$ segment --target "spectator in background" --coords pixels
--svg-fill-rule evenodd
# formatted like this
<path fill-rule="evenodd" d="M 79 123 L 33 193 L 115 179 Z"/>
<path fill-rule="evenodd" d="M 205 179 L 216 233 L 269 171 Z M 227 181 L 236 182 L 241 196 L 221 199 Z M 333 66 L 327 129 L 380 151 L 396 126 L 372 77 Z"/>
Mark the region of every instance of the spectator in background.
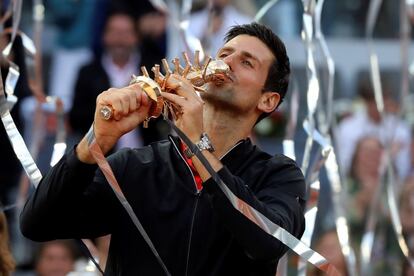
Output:
<path fill-rule="evenodd" d="M 35 269 L 38 276 L 66 276 L 70 272 L 74 270 L 75 262 L 78 256 L 77 249 L 73 241 L 67 240 L 58 240 L 54 241 L 41 243 L 37 254 L 36 266 Z"/>
<path fill-rule="evenodd" d="M 97 2 L 97 8 L 100 12 L 98 17 L 99 22 L 95 24 L 98 28 L 94 34 L 94 48 L 95 52 L 99 57 L 102 53 L 102 36 L 105 23 L 108 12 L 113 11 L 127 11 L 136 19 L 140 42 L 139 44 L 141 55 L 141 64 L 151 68 L 154 64 L 154 62 L 158 62 L 166 56 L 166 26 L 167 16 L 153 7 L 151 3 L 147 0 L 101 0 Z"/>
<path fill-rule="evenodd" d="M 335 266 L 335 267 L 342 276 L 346 276 L 350 274 L 348 274 L 344 256 L 343 256 L 337 233 L 334 229 L 332 229 L 322 233 L 316 241 L 314 246 L 312 246 L 316 251 L 327 259 L 331 264 Z M 309 270 L 308 276 L 326 275 L 325 273 L 313 266 Z"/>
<path fill-rule="evenodd" d="M 371 207 L 373 207 L 377 218 L 377 222 L 375 226 L 375 236 L 370 260 L 371 273 L 381 275 L 401 275 L 402 268 L 401 264 L 402 256 L 391 222 L 388 209 L 385 204 L 384 197 L 385 189 L 380 190 L 379 201 L 376 206 L 371 206 L 377 191 L 380 185 L 382 173 L 384 169 L 385 152 L 383 146 L 378 138 L 374 136 L 366 136 L 357 141 L 357 145 L 353 156 L 348 186 L 350 195 L 347 203 L 348 217 L 351 239 L 358 261 L 360 261 L 360 247 L 363 235 L 366 229 L 366 224 L 369 219 Z"/>
<path fill-rule="evenodd" d="M 6 217 L 1 211 L 0 216 L 0 275 L 3 276 L 7 276 L 11 275 L 11 272 L 14 271 L 15 265 L 12 255 L 9 249 L 9 242 L 8 227 Z"/>
<path fill-rule="evenodd" d="M 70 123 L 73 131 L 80 137 L 86 133 L 92 124 L 93 120 L 95 104 L 97 95 L 111 87 L 121 88 L 128 85 L 133 74 L 137 75 L 141 73 L 139 69 L 142 63 L 143 57 L 139 50 L 139 39 L 136 28 L 135 19 L 128 13 L 121 11 L 116 11 L 108 16 L 105 26 L 102 38 L 103 50 L 102 56 L 96 58 L 90 63 L 80 69 L 75 88 L 75 94 L 72 108 L 69 115 Z M 150 124 L 150 129 L 136 129 L 122 137 L 118 143 L 118 147 L 139 147 L 160 138 L 157 125 Z M 158 61 L 153 61 L 152 66 Z"/>
<path fill-rule="evenodd" d="M 363 79 L 359 84 L 358 92 L 364 103 L 364 110 L 357 112 L 350 117 L 343 120 L 339 125 L 336 133 L 338 154 L 340 164 L 346 174 L 350 173 L 352 159 L 358 142 L 362 137 L 369 135 L 378 137 L 383 145 L 391 146 L 395 168 L 396 168 L 400 181 L 404 181 L 408 175 L 410 170 L 411 159 L 409 147 L 410 147 L 411 135 L 409 128 L 406 123 L 399 119 L 396 115 L 398 109 L 398 105 L 392 97 L 390 89 L 386 84 L 383 87 L 383 91 L 385 115 L 381 120 L 380 114 L 377 109 L 373 90 L 368 79 Z M 402 187 L 396 187 L 397 189 Z"/>
<path fill-rule="evenodd" d="M 353 199 L 350 202 L 352 216 L 352 220 L 362 227 L 358 232 L 363 232 L 365 218 L 370 206 L 370 203 L 381 180 L 381 175 L 380 170 L 383 165 L 384 155 L 384 149 L 379 140 L 372 136 L 367 136 L 362 138 L 357 142 L 357 146 L 353 157 L 350 175 L 349 176 L 349 189 Z"/>
<path fill-rule="evenodd" d="M 149 8 L 147 13 L 141 14 L 137 17 L 138 31 L 140 35 L 141 42 L 142 64 L 150 68 L 154 65 L 154 61 L 158 62 L 166 56 L 166 28 L 167 16 L 161 12 L 156 10 L 153 8 Z"/>
<path fill-rule="evenodd" d="M 212 0 L 210 4 L 203 9 L 191 15 L 188 31 L 193 35 L 200 40 L 207 55 L 215 56 L 219 48 L 222 46 L 226 32 L 230 29 L 231 26 L 238 24 L 247 24 L 254 20 L 250 17 L 240 12 L 231 4 L 231 0 Z"/>

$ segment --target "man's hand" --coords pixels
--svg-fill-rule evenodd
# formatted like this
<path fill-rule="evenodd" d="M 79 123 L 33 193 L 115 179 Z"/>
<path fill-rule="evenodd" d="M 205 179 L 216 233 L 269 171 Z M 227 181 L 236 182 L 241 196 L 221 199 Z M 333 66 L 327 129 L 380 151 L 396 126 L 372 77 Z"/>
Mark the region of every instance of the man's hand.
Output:
<path fill-rule="evenodd" d="M 119 89 L 112 88 L 103 92 L 97 97 L 95 114 L 94 119 L 94 128 L 96 140 L 105 155 L 110 150 L 111 150 L 120 137 L 133 129 L 147 118 L 150 106 L 150 100 L 138 84 L 133 84 L 127 87 Z M 79 159 L 86 163 L 95 163 L 92 157 L 89 153 L 87 142 L 85 138 L 84 138 L 77 147 L 76 151 Z M 112 109 L 112 118 L 109 120 L 105 120 L 100 113 L 100 110 L 105 106 L 110 106 Z"/>
<path fill-rule="evenodd" d="M 177 127 L 181 129 L 194 144 L 199 141 L 202 133 L 204 132 L 203 123 L 203 110 L 204 102 L 195 92 L 191 83 L 180 76 L 174 74 L 169 77 L 167 82 L 167 86 L 173 89 L 177 94 L 167 93 L 162 93 L 162 96 L 177 107 L 178 111 L 176 122 Z M 202 180 L 205 181 L 211 177 L 209 173 L 195 155 L 192 159 L 194 165 Z M 204 156 L 216 172 L 220 170 L 223 166 L 219 159 L 213 154 L 207 151 L 203 151 Z"/>
<path fill-rule="evenodd" d="M 193 142 L 198 142 L 203 131 L 203 108 L 204 102 L 196 93 L 191 83 L 184 78 L 175 74 L 171 74 L 167 81 L 167 86 L 174 90 L 177 94 L 163 92 L 162 95 L 166 100 L 174 104 L 178 111 L 176 122 L 177 127 L 181 129 L 190 139 Z"/>

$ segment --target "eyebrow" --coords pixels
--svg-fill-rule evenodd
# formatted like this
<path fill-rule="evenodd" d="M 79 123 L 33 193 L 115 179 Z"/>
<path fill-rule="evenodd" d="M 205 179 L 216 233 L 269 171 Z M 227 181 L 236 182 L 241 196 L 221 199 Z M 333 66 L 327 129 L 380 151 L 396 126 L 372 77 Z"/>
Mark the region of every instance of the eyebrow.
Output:
<path fill-rule="evenodd" d="M 258 65 L 262 65 L 262 62 L 254 55 L 249 52 L 245 51 L 241 51 L 241 54 L 245 57 L 250 58 L 254 60 L 258 63 L 260 64 Z M 236 50 L 232 47 L 227 47 L 229 46 L 225 47 L 224 47 L 219 50 L 218 54 L 219 54 L 224 51 L 232 51 Z"/>

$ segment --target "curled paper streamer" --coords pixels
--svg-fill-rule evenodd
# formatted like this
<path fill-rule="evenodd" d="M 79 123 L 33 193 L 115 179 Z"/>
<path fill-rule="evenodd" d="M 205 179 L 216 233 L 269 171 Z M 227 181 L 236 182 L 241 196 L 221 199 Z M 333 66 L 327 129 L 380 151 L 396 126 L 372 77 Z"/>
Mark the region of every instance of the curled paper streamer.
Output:
<path fill-rule="evenodd" d="M 164 13 L 167 14 L 169 13 L 169 10 L 167 4 L 162 0 L 149 0 L 149 1 L 155 8 Z"/>
<path fill-rule="evenodd" d="M 87 139 L 90 153 L 93 157 L 102 171 L 109 184 L 111 188 L 122 205 L 127 212 L 132 221 L 148 245 L 150 249 L 163 269 L 166 275 L 171 275 L 167 268 L 165 264 L 162 260 L 154 245 L 142 225 L 122 191 L 108 162 L 104 156 L 101 149 L 96 141 L 94 131 L 92 126 L 87 134 Z"/>
<path fill-rule="evenodd" d="M 292 95 L 290 103 L 290 114 L 286 129 L 286 133 L 285 138 L 282 143 L 283 147 L 283 153 L 288 157 L 294 160 L 296 160 L 295 148 L 294 138 L 297 122 L 297 117 L 299 105 L 299 93 L 297 84 L 294 80 L 293 84 Z"/>
<path fill-rule="evenodd" d="M 313 164 L 308 178 L 307 176 L 307 183 L 310 183 L 307 193 L 308 197 L 307 202 L 307 210 L 305 214 L 306 228 L 301 240 L 303 242 L 308 245 L 310 245 L 313 236 L 316 217 L 318 210 L 318 206 L 320 189 L 319 174 L 321 169 L 328 157 L 332 148 L 317 130 L 313 130 L 313 139 L 322 147 L 320 153 Z M 298 275 L 306 275 L 306 262 L 300 261 L 298 269 Z M 310 125 L 306 119 L 304 122 L 304 128 L 308 135 L 312 135 L 310 131 Z"/>
<path fill-rule="evenodd" d="M 340 275 L 334 266 L 328 262 L 325 258 L 302 242 L 283 228 L 274 223 L 265 216 L 238 197 L 229 189 L 217 173 L 216 173 L 207 160 L 197 147 L 193 144 L 183 132 L 168 119 L 166 117 L 166 120 L 182 140 L 197 157 L 218 185 L 233 206 L 237 210 L 267 233 L 280 241 L 287 246 L 302 258 L 326 273 L 329 275 Z"/>
<path fill-rule="evenodd" d="M 188 30 L 190 17 L 190 13 L 192 8 L 192 0 L 183 0 L 181 11 L 181 17 L 179 21 L 179 27 L 181 36 L 185 46 L 186 46 L 187 51 L 193 52 L 197 50 L 200 51 L 200 57 L 202 61 L 206 56 L 202 45 L 200 40 L 191 34 Z"/>
<path fill-rule="evenodd" d="M 361 270 L 363 274 L 370 272 L 370 262 L 373 244 L 375 240 L 375 229 L 378 218 L 378 213 L 373 205 L 379 202 L 383 188 L 386 184 L 387 198 L 387 204 L 390 211 L 393 229 L 396 234 L 399 246 L 402 252 L 410 264 L 414 264 L 413 260 L 409 256 L 407 244 L 402 234 L 402 226 L 399 218 L 397 204 L 393 186 L 397 178 L 391 178 L 390 175 L 395 176 L 395 170 L 391 163 L 391 152 L 392 138 L 390 141 L 386 141 L 385 151 L 387 163 L 388 180 L 384 185 L 384 181 L 381 181 L 374 194 L 367 222 L 366 229 L 361 242 Z M 375 99 L 378 110 L 382 121 L 384 117 L 384 105 L 382 91 L 378 58 L 373 46 L 373 32 L 378 14 L 379 9 L 382 3 L 382 0 L 371 0 L 366 27 L 366 35 L 370 51 L 370 57 L 371 79 L 374 90 Z M 387 129 L 382 129 L 382 131 L 387 132 L 393 130 Z M 408 0 L 406 3 L 409 4 Z"/>
<path fill-rule="evenodd" d="M 314 115 L 318 101 L 319 95 L 319 82 L 317 77 L 317 73 L 313 50 L 313 32 L 314 12 L 315 0 L 310 0 L 308 1 L 304 0 L 303 3 L 304 7 L 303 22 L 303 26 L 302 37 L 306 46 L 307 66 L 308 87 L 307 92 L 307 97 L 308 113 L 307 117 L 312 130 L 311 129 L 311 134 L 314 128 Z M 312 135 L 308 135 L 305 146 L 301 169 L 305 175 L 309 165 L 310 154 L 311 150 L 313 144 Z"/>
<path fill-rule="evenodd" d="M 9 70 L 6 78 L 5 85 L 5 92 L 7 95 L 7 99 L 8 107 L 9 111 L 11 111 L 16 103 L 17 103 L 18 99 L 14 94 L 14 91 L 17 84 L 18 78 L 19 80 L 20 74 L 19 69 L 17 65 L 10 61 L 9 60 L 10 67 L 9 65 Z"/>
<path fill-rule="evenodd" d="M 341 246 L 341 250 L 346 262 L 348 272 L 352 275 L 356 275 L 356 268 L 355 255 L 349 241 L 348 224 L 344 207 L 343 206 L 343 200 L 340 177 L 334 149 L 331 146 L 331 152 L 324 164 L 326 168 L 333 198 L 332 203 L 333 203 L 336 229 L 337 235 Z M 329 131 L 331 129 L 333 122 L 333 97 L 335 69 L 334 62 L 321 29 L 321 16 L 324 4 L 324 0 L 320 0 L 316 3 L 315 10 L 315 39 L 317 44 L 321 50 L 326 66 L 328 73 L 327 82 L 325 86 L 326 91 L 325 96 L 320 96 L 320 105 L 317 111 L 319 127 L 328 144 L 332 145 L 331 141 L 332 141 Z M 326 99 L 325 105 L 323 99 L 324 98 Z"/>
<path fill-rule="evenodd" d="M 332 107 L 333 105 L 333 94 L 334 84 L 335 68 L 333 59 L 331 55 L 324 36 L 321 30 L 321 17 L 324 0 L 321 0 L 317 2 L 315 9 L 315 39 L 321 50 L 325 61 L 328 72 L 328 76 L 326 88 L 326 109 L 324 115 L 322 107 L 318 109 L 319 113 L 323 114 L 324 119 L 319 122 L 320 127 L 322 134 L 327 134 L 332 121 L 333 113 Z M 320 101 L 321 104 L 324 101 Z"/>
<path fill-rule="evenodd" d="M 22 7 L 22 0 L 14 0 L 12 1 L 13 9 L 13 13 L 12 34 L 11 41 L 14 42 L 18 29 L 20 24 Z"/>
<path fill-rule="evenodd" d="M 67 147 L 66 142 L 65 119 L 64 115 L 65 116 L 63 107 L 63 103 L 59 98 L 53 97 L 49 97 L 49 96 L 45 99 L 49 102 L 55 105 L 55 114 L 57 119 L 56 136 L 54 146 L 50 163 L 51 168 L 52 167 L 61 159 L 65 152 Z"/>
<path fill-rule="evenodd" d="M 169 29 L 172 34 L 169 44 L 169 52 L 174 56 L 184 51 L 191 53 L 193 53 L 197 50 L 200 51 L 200 58 L 202 61 L 205 57 L 204 50 L 200 41 L 200 40 L 190 33 L 188 30 L 190 16 L 190 12 L 192 7 L 192 0 L 183 0 L 180 7 L 176 1 L 167 1 L 168 12 L 166 13 L 169 17 Z"/>
<path fill-rule="evenodd" d="M 280 0 L 269 0 L 259 9 L 254 18 L 255 23 L 256 22 L 260 22 L 263 17 L 273 5 L 274 5 Z"/>
<path fill-rule="evenodd" d="M 42 177 L 42 176 L 33 159 L 26 145 L 13 120 L 9 111 L 6 98 L 4 93 L 3 82 L 0 75 L 0 112 L 1 118 L 9 139 L 12 145 L 14 151 L 17 157 L 21 163 L 29 179 L 36 188 Z"/>

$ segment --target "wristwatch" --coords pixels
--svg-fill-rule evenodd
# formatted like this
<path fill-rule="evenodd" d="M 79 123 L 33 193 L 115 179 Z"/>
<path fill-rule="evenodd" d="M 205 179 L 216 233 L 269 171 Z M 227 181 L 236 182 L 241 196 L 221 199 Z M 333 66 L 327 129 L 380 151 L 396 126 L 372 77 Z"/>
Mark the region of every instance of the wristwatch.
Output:
<path fill-rule="evenodd" d="M 196 143 L 195 144 L 196 146 L 200 151 L 207 150 L 210 152 L 214 152 L 215 149 L 214 148 L 207 134 L 206 133 L 202 133 L 202 134 L 199 141 Z M 191 150 L 189 147 L 186 147 L 183 152 L 186 157 L 186 158 L 190 158 L 194 156 L 195 155 Z"/>

